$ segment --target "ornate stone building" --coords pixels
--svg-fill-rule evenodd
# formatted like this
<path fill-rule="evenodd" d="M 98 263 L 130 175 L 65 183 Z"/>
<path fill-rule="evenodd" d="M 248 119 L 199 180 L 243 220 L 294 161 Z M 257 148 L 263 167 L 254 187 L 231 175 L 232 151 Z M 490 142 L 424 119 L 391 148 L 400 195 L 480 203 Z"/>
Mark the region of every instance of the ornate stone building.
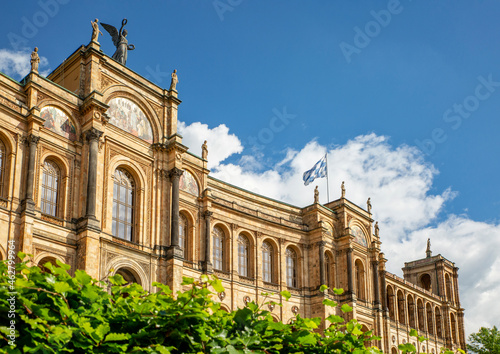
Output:
<path fill-rule="evenodd" d="M 431 340 L 420 345 L 419 350 L 438 354 L 440 347 L 465 348 L 463 310 L 460 306 L 458 287 L 458 268 L 440 255 L 432 257 L 429 250 L 426 258 L 405 264 L 403 279 L 387 272 L 378 231 L 370 212 L 350 202 L 343 192 L 340 199 L 322 205 L 316 202 L 306 207 L 291 206 L 231 185 L 211 177 L 207 168 L 207 149 L 204 143 L 201 157 L 190 152 L 177 133 L 178 95 L 174 84 L 167 90 L 159 87 L 104 54 L 95 40 L 88 46 L 81 46 L 46 78 L 38 75 L 36 61 L 30 74 L 20 82 L 0 73 L 0 254 L 5 260 L 8 241 L 14 241 L 17 249 L 34 255 L 34 261 L 41 265 L 58 259 L 99 279 L 118 273 L 152 291 L 151 282 L 159 281 L 179 290 L 183 276 L 198 278 L 204 273 L 213 273 L 222 279 L 226 291 L 218 296 L 225 309 L 233 310 L 249 301 L 263 302 L 262 292 L 275 292 L 270 298 L 281 302 L 279 291 L 288 290 L 293 296 L 283 307 L 268 307 L 276 320 L 288 321 L 296 315 L 327 317 L 336 310 L 322 306 L 323 299 L 328 298 L 353 306 L 347 318 L 353 317 L 383 339 L 375 344 L 390 353 L 397 352 L 397 344 L 414 340 L 407 335 L 413 327 Z M 318 291 L 321 284 L 346 289 L 343 295 Z"/>

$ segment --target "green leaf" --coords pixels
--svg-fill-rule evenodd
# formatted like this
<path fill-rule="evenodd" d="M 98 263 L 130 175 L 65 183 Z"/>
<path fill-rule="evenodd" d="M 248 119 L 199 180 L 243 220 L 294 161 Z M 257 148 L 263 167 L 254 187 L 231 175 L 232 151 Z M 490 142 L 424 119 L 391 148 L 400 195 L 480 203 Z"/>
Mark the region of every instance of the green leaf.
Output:
<path fill-rule="evenodd" d="M 92 279 L 92 277 L 85 272 L 81 270 L 76 270 L 75 273 L 75 278 L 81 285 L 85 285 L 90 283 Z"/>
<path fill-rule="evenodd" d="M 291 295 L 289 291 L 284 290 L 280 292 L 281 296 L 283 296 L 287 302 L 290 299 Z"/>
<path fill-rule="evenodd" d="M 331 315 L 325 319 L 332 323 L 340 323 L 344 322 L 344 319 L 342 317 L 335 315 Z"/>
<path fill-rule="evenodd" d="M 351 311 L 353 310 L 352 307 L 347 304 L 343 304 L 341 307 L 341 311 L 345 313 L 349 312 L 353 312 Z"/>
<path fill-rule="evenodd" d="M 183 276 L 181 285 L 190 285 L 194 283 L 194 279 L 192 278 L 186 277 L 184 277 Z"/>
<path fill-rule="evenodd" d="M 322 301 L 323 305 L 328 306 L 334 307 L 338 305 L 337 304 L 335 301 L 329 299 L 325 299 Z"/>
<path fill-rule="evenodd" d="M 319 291 L 322 292 L 326 291 L 328 288 L 328 286 L 326 285 L 321 285 Z"/>
<path fill-rule="evenodd" d="M 74 289 L 66 282 L 57 282 L 54 284 L 54 288 L 55 292 L 65 295 L 66 295 L 66 293 Z"/>
<path fill-rule="evenodd" d="M 224 292 L 224 288 L 220 279 L 216 279 L 212 282 L 212 286 L 217 293 L 221 293 Z"/>
<path fill-rule="evenodd" d="M 105 339 L 104 342 L 117 341 L 127 340 L 131 338 L 132 337 L 130 334 L 126 333 L 111 333 L 107 334 Z"/>
<path fill-rule="evenodd" d="M 344 292 L 344 290 L 342 289 L 333 288 L 332 291 L 337 295 L 342 295 Z"/>

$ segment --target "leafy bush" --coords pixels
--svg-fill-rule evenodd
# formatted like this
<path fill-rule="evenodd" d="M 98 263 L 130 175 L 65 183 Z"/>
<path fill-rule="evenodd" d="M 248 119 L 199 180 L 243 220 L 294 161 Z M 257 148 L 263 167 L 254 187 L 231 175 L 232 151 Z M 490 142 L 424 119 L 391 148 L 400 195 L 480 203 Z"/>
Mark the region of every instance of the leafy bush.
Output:
<path fill-rule="evenodd" d="M 183 285 L 191 287 L 188 291 L 173 294 L 169 287 L 160 283 L 153 283 L 159 290 L 155 293 L 146 292 L 137 284 L 127 284 L 120 275 L 109 276 L 109 284 L 93 279 L 82 270 L 76 270 L 74 278 L 68 274 L 69 266 L 58 262 L 56 267 L 48 262 L 45 266 L 50 272 L 43 273 L 38 266 L 28 266 L 30 258 L 20 253 L 21 262 L 16 264 L 15 286 L 9 277 L 7 261 L 0 262 L 0 318 L 4 319 L 0 325 L 0 353 L 267 353 L 381 353 L 376 347 L 364 348 L 364 341 L 379 340 L 371 332 L 363 333 L 355 319 L 345 323 L 341 316 L 331 316 L 327 319 L 333 324 L 321 334 L 316 331 L 321 322 L 319 318 L 307 319 L 297 315 L 292 324 L 274 322 L 269 312 L 262 309 L 263 304 L 249 303 L 247 307 L 228 313 L 222 310 L 219 303 L 212 301 L 213 294 L 224 290 L 219 279 L 203 275 L 199 281 L 184 277 Z M 325 305 L 337 305 L 330 300 L 324 300 Z M 350 311 L 350 307 L 343 305 L 342 312 Z M 281 294 L 288 299 L 291 295 L 286 291 Z M 416 350 L 409 345 L 407 349 L 412 353 Z M 11 304 L 16 310 L 12 318 Z"/>

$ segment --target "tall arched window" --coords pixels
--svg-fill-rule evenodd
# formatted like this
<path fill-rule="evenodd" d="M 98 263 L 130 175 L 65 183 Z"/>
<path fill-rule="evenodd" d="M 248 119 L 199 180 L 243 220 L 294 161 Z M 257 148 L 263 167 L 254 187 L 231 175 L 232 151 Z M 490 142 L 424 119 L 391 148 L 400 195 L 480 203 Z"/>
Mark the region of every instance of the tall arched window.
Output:
<path fill-rule="evenodd" d="M 365 285 L 364 287 L 365 281 L 365 273 L 363 264 L 358 258 L 355 263 L 355 274 L 356 290 L 356 294 L 359 299 L 366 300 L 365 291 Z"/>
<path fill-rule="evenodd" d="M 5 169 L 6 149 L 4 144 L 0 139 L 0 197 L 4 196 L 3 195 L 3 190 L 4 182 L 3 184 L 4 179 Z"/>
<path fill-rule="evenodd" d="M 458 343 L 457 336 L 456 320 L 454 314 L 452 313 L 451 312 L 450 317 L 451 330 L 452 340 L 453 342 Z"/>
<path fill-rule="evenodd" d="M 296 253 L 293 249 L 289 248 L 287 248 L 285 253 L 286 259 L 286 278 L 287 286 L 296 288 L 298 284 L 297 277 L 297 257 Z"/>
<path fill-rule="evenodd" d="M 113 204 L 112 227 L 112 235 L 129 241 L 132 241 L 134 219 L 133 207 L 134 209 L 134 197 L 135 187 L 133 179 L 128 172 L 122 169 L 116 169 L 114 175 Z"/>
<path fill-rule="evenodd" d="M 188 221 L 186 217 L 182 214 L 179 214 L 179 245 L 183 252 L 184 259 L 185 257 L 186 259 L 187 252 L 186 252 L 188 245 L 187 246 L 188 226 Z"/>
<path fill-rule="evenodd" d="M 439 338 L 442 338 L 442 320 L 441 313 L 439 307 L 435 307 L 435 315 L 436 329 L 436 333 Z"/>
<path fill-rule="evenodd" d="M 446 293 L 446 297 L 448 301 L 453 302 L 453 288 L 452 283 L 450 277 L 448 273 L 445 274 Z"/>
<path fill-rule="evenodd" d="M 427 319 L 427 329 L 429 333 L 429 334 L 433 335 L 434 333 L 433 316 L 432 309 L 430 303 L 427 303 L 426 307 Z"/>
<path fill-rule="evenodd" d="M 416 329 L 417 327 L 415 321 L 415 305 L 413 297 L 410 295 L 407 296 L 408 311 L 409 323 L 410 327 Z"/>
<path fill-rule="evenodd" d="M 330 288 L 332 288 L 332 283 L 333 285 L 332 278 L 332 270 L 331 272 L 332 263 L 329 255 L 325 253 L 325 277 L 326 285 Z"/>
<path fill-rule="evenodd" d="M 219 270 L 224 270 L 224 240 L 225 236 L 223 230 L 219 227 L 215 226 L 212 233 L 213 239 L 213 263 L 214 269 Z"/>
<path fill-rule="evenodd" d="M 389 312 L 389 317 L 394 320 L 395 320 L 395 296 L 392 287 L 388 286 L 387 287 L 387 301 Z"/>
<path fill-rule="evenodd" d="M 398 319 L 400 323 L 405 324 L 406 324 L 405 311 L 406 304 L 405 303 L 405 299 L 402 291 L 400 289 L 397 294 L 398 306 Z"/>
<path fill-rule="evenodd" d="M 262 247 L 262 261 L 263 281 L 266 282 L 271 283 L 273 279 L 272 277 L 273 267 L 273 249 L 270 243 L 266 242 L 263 242 Z"/>
<path fill-rule="evenodd" d="M 248 277 L 249 275 L 249 243 L 248 238 L 242 235 L 239 235 L 238 240 L 238 274 L 241 276 Z"/>
<path fill-rule="evenodd" d="M 424 331 L 425 329 L 425 309 L 423 303 L 421 299 L 419 299 L 417 300 L 417 304 L 418 324 L 418 328 L 420 331 Z"/>
<path fill-rule="evenodd" d="M 41 194 L 41 212 L 52 216 L 56 216 L 57 214 L 58 191 L 60 178 L 60 171 L 57 165 L 53 162 L 49 160 L 45 160 L 43 167 L 42 185 Z"/>

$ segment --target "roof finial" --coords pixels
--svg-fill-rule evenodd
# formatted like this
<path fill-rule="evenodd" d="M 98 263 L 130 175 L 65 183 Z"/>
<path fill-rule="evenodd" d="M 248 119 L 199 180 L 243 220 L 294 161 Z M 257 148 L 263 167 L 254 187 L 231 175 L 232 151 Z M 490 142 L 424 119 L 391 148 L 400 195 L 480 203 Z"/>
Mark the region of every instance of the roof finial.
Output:
<path fill-rule="evenodd" d="M 341 198 L 345 198 L 345 194 L 346 192 L 345 188 L 344 181 L 342 181 L 341 188 Z"/>
<path fill-rule="evenodd" d="M 315 204 L 319 203 L 319 193 L 318 186 L 316 186 L 314 190 L 314 202 Z"/>
<path fill-rule="evenodd" d="M 426 254 L 427 258 L 430 258 L 432 254 L 431 248 L 431 244 L 430 239 L 429 237 L 427 241 L 427 245 Z"/>

